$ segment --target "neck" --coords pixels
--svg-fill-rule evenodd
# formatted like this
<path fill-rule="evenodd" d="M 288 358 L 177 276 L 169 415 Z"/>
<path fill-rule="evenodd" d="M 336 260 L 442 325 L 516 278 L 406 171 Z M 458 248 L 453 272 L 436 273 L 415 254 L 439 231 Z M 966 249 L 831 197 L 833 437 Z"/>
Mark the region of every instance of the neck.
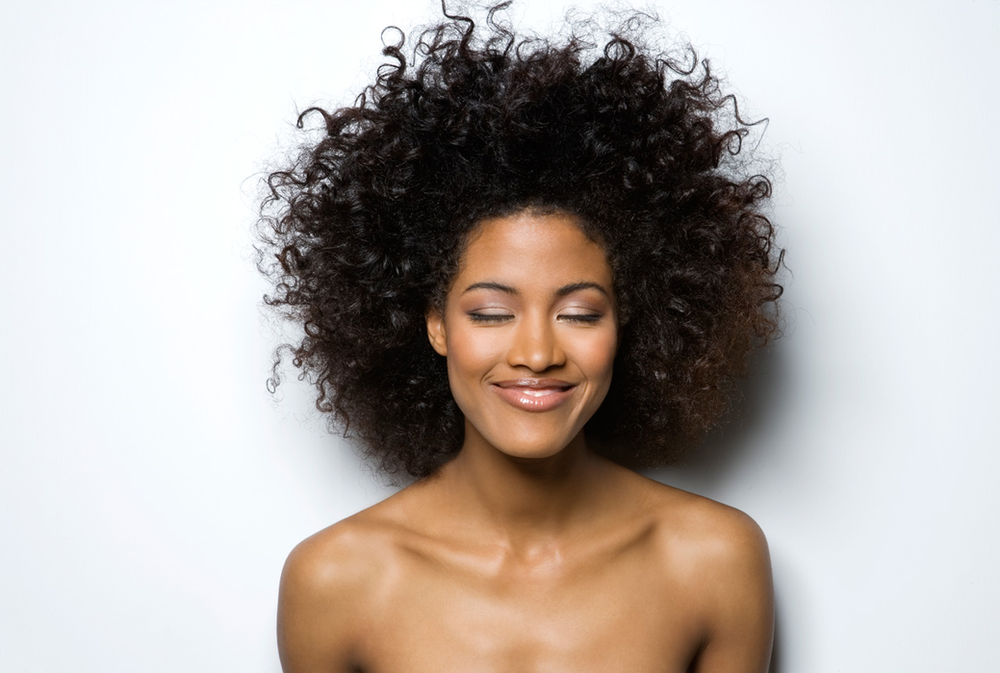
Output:
<path fill-rule="evenodd" d="M 556 454 L 543 458 L 526 459 L 510 456 L 489 445 L 477 434 L 467 432 L 466 441 L 459 455 L 443 468 L 442 474 L 450 483 L 450 492 L 465 516 L 473 515 L 512 549 L 524 549 L 547 544 L 569 532 L 576 523 L 592 520 L 601 483 L 600 474 L 606 462 L 588 449 L 582 433 Z"/>

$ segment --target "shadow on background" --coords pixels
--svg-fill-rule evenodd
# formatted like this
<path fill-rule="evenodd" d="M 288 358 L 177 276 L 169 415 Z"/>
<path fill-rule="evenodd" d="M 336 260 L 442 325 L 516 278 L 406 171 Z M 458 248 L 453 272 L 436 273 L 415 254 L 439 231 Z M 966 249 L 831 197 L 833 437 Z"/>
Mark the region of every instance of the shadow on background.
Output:
<path fill-rule="evenodd" d="M 784 669 L 782 665 L 782 654 L 780 632 L 781 634 L 780 621 L 776 604 L 774 640 L 770 665 L 767 673 L 783 673 Z"/>
<path fill-rule="evenodd" d="M 739 395 L 734 401 L 733 410 L 720 428 L 710 433 L 703 443 L 692 448 L 678 464 L 646 472 L 648 476 L 664 483 L 711 497 L 725 490 L 725 484 L 742 479 L 746 467 L 753 463 L 761 464 L 780 459 L 774 455 L 781 448 L 765 441 L 771 434 L 768 429 L 772 424 L 780 423 L 790 390 L 790 361 L 783 340 L 778 340 L 766 349 L 756 353 L 750 363 L 749 376 L 738 384 Z M 776 595 L 774 642 L 768 673 L 785 673 L 782 633 L 780 597 Z"/>
<path fill-rule="evenodd" d="M 710 433 L 702 443 L 690 449 L 677 464 L 647 472 L 648 476 L 666 483 L 708 495 L 730 479 L 739 479 L 744 466 L 752 462 L 767 462 L 769 453 L 778 448 L 762 441 L 770 424 L 779 423 L 789 393 L 790 365 L 783 341 L 779 340 L 755 354 L 750 363 L 749 376 L 737 383 L 738 392 L 731 411 L 720 427 Z"/>
<path fill-rule="evenodd" d="M 789 395 L 790 364 L 784 348 L 784 342 L 779 340 L 763 351 L 757 353 L 750 366 L 750 375 L 739 383 L 740 395 L 727 422 L 719 429 L 710 434 L 702 445 L 694 448 L 681 464 L 666 471 L 671 476 L 680 476 L 698 485 L 698 490 L 714 490 L 730 480 L 739 480 L 743 467 L 752 462 L 768 462 L 777 448 L 763 440 L 771 434 L 766 430 L 771 424 L 779 423 Z M 774 640 L 769 673 L 784 673 L 781 610 L 776 595 Z"/>

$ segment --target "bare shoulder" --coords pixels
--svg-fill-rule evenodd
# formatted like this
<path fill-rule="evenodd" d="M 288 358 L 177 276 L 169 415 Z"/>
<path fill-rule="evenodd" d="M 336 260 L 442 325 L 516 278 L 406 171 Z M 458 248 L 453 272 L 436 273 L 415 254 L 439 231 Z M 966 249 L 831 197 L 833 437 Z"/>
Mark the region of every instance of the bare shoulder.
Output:
<path fill-rule="evenodd" d="M 282 574 L 281 589 L 283 598 L 299 598 L 299 594 L 326 597 L 333 594 L 343 597 L 353 597 L 356 592 L 367 585 L 372 575 L 379 571 L 370 561 L 384 557 L 379 552 L 391 544 L 389 535 L 371 520 L 355 515 L 323 530 L 300 542 L 288 556 Z"/>
<path fill-rule="evenodd" d="M 672 576 L 678 580 L 686 603 L 692 607 L 693 616 L 702 627 L 702 646 L 695 670 L 699 672 L 716 671 L 763 671 L 767 669 L 773 634 L 773 589 L 769 551 L 764 534 L 753 519 L 739 510 L 691 493 L 654 483 L 646 486 L 657 528 L 658 555 Z"/>
<path fill-rule="evenodd" d="M 355 664 L 362 641 L 366 621 L 376 615 L 387 592 L 387 585 L 395 573 L 400 525 L 391 515 L 391 509 L 380 504 L 337 523 L 303 540 L 290 553 L 283 568 L 278 601 L 278 645 L 283 669 L 286 673 L 297 672 L 350 670 Z"/>
<path fill-rule="evenodd" d="M 665 485 L 636 474 L 633 489 L 641 493 L 646 509 L 655 522 L 661 547 L 673 561 L 705 569 L 725 569 L 728 565 L 744 568 L 748 565 L 758 567 L 763 563 L 769 567 L 767 543 L 762 530 L 752 518 L 739 510 L 708 498 Z"/>

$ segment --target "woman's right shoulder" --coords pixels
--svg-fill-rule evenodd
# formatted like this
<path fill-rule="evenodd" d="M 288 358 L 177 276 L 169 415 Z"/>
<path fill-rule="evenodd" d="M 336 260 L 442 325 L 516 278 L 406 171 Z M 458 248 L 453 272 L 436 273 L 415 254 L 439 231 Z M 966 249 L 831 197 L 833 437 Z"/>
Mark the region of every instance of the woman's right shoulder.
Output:
<path fill-rule="evenodd" d="M 278 610 L 278 633 L 279 651 L 284 671 L 339 670 L 357 659 L 359 646 L 364 634 L 357 629 L 370 617 L 378 614 L 380 601 L 386 598 L 388 585 L 396 574 L 393 569 L 398 563 L 399 534 L 393 521 L 366 509 L 303 540 L 290 553 L 283 568 L 279 591 Z"/>
<path fill-rule="evenodd" d="M 378 548 L 388 543 L 387 536 L 371 521 L 356 515 L 326 528 L 310 536 L 295 546 L 288 556 L 282 574 L 282 587 L 288 581 L 305 584 L 312 590 L 345 588 L 353 583 L 356 576 L 371 571 L 371 557 L 379 558 Z"/>

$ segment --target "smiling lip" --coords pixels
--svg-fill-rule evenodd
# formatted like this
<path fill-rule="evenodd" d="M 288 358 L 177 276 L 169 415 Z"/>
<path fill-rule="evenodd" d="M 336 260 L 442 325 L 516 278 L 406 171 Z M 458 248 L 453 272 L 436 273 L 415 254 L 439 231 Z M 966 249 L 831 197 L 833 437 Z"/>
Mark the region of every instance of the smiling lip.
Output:
<path fill-rule="evenodd" d="M 491 389 L 503 400 L 512 406 L 518 409 L 531 412 L 542 412 L 551 410 L 561 405 L 571 397 L 575 384 L 555 379 L 517 379 L 496 382 L 491 385 Z"/>

